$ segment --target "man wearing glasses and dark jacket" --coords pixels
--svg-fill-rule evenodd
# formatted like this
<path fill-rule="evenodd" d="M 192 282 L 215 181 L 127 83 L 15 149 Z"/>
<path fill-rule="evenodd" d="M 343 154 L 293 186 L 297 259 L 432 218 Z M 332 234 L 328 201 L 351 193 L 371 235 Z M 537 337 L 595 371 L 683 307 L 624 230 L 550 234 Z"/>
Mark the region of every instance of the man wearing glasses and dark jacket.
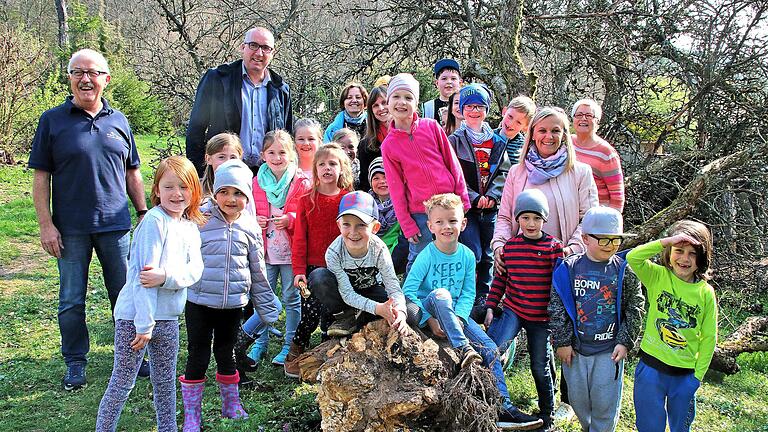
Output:
<path fill-rule="evenodd" d="M 239 135 L 243 146 L 243 160 L 256 174 L 256 168 L 260 161 L 263 137 L 267 132 L 277 129 L 283 129 L 292 132 L 293 118 L 289 85 L 269 67 L 275 52 L 274 36 L 267 28 L 257 27 L 248 31 L 241 46 L 242 59 L 210 69 L 204 74 L 199 83 L 189 121 L 186 137 L 186 155 L 196 166 L 201 175 L 205 166 L 204 159 L 206 142 L 213 136 L 222 132 L 231 132 Z"/>

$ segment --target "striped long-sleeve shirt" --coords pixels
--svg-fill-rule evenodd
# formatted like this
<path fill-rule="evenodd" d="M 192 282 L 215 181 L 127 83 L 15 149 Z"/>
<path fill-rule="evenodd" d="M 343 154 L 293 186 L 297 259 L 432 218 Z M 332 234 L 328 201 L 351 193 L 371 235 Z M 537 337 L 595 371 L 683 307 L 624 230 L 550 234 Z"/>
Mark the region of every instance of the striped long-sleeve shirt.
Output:
<path fill-rule="evenodd" d="M 508 240 L 503 249 L 503 260 L 506 271 L 504 275 L 495 275 L 485 305 L 490 308 L 496 308 L 504 295 L 503 305 L 513 311 L 521 318 L 529 321 L 544 322 L 549 321 L 548 309 L 554 267 L 558 258 L 562 256 L 562 243 L 545 233 L 541 239 L 531 240 L 520 234 Z"/>
<path fill-rule="evenodd" d="M 622 213 L 625 201 L 624 181 L 620 157 L 614 148 L 607 142 L 600 140 L 593 146 L 589 148 L 583 148 L 574 142 L 577 160 L 592 166 L 593 175 L 598 191 L 598 198 L 601 205 L 606 205 L 616 209 Z"/>

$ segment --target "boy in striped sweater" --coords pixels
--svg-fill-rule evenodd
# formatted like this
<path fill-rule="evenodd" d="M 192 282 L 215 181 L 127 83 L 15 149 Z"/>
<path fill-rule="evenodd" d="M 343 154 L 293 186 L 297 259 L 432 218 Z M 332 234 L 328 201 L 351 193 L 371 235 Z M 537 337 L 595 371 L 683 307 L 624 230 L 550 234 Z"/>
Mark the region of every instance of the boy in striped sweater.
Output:
<path fill-rule="evenodd" d="M 508 240 L 503 249 L 503 261 L 507 272 L 495 275 L 486 303 L 487 307 L 485 321 L 489 337 L 504 351 L 522 328 L 526 329 L 531 369 L 538 395 L 540 414 L 546 428 L 551 426 L 554 407 L 554 388 L 548 360 L 551 352 L 548 309 L 553 271 L 558 258 L 562 256 L 563 243 L 541 230 L 549 214 L 547 199 L 543 193 L 536 189 L 529 189 L 522 192 L 515 201 L 514 215 L 520 226 L 520 233 Z M 503 312 L 493 318 L 503 296 Z"/>

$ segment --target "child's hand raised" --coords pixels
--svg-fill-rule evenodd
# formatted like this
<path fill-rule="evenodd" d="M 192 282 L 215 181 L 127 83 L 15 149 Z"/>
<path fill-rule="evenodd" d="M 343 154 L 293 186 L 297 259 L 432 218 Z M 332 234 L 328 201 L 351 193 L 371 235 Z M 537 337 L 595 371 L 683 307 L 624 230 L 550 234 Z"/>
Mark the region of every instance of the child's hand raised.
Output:
<path fill-rule="evenodd" d="M 146 288 L 158 287 L 164 284 L 166 279 L 166 274 L 163 268 L 158 268 L 156 269 L 150 266 L 144 266 L 142 270 L 139 274 L 139 280 L 142 286 Z"/>
<path fill-rule="evenodd" d="M 557 348 L 556 353 L 557 358 L 561 360 L 565 364 L 570 367 L 574 356 L 574 352 L 571 346 L 565 346 Z"/>
<path fill-rule="evenodd" d="M 662 246 L 672 246 L 679 245 L 684 243 L 688 243 L 692 245 L 696 246 L 700 245 L 700 242 L 694 238 L 686 234 L 681 233 L 673 236 L 664 238 L 660 240 Z"/>

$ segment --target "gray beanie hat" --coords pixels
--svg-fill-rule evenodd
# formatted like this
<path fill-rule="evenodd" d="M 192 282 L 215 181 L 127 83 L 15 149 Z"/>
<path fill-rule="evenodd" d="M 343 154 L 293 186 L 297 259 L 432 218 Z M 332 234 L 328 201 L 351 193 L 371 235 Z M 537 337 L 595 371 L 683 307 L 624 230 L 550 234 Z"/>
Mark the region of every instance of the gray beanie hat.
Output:
<path fill-rule="evenodd" d="M 537 214 L 542 217 L 545 221 L 548 220 L 549 214 L 549 209 L 546 196 L 539 189 L 526 189 L 517 196 L 514 209 L 515 221 L 521 213 L 530 212 Z"/>
<path fill-rule="evenodd" d="M 252 199 L 252 187 L 253 175 L 251 169 L 239 159 L 232 159 L 222 164 L 221 164 L 215 172 L 214 187 L 213 186 L 214 194 L 218 192 L 221 188 L 230 186 L 235 188 L 245 194 L 250 202 Z"/>

